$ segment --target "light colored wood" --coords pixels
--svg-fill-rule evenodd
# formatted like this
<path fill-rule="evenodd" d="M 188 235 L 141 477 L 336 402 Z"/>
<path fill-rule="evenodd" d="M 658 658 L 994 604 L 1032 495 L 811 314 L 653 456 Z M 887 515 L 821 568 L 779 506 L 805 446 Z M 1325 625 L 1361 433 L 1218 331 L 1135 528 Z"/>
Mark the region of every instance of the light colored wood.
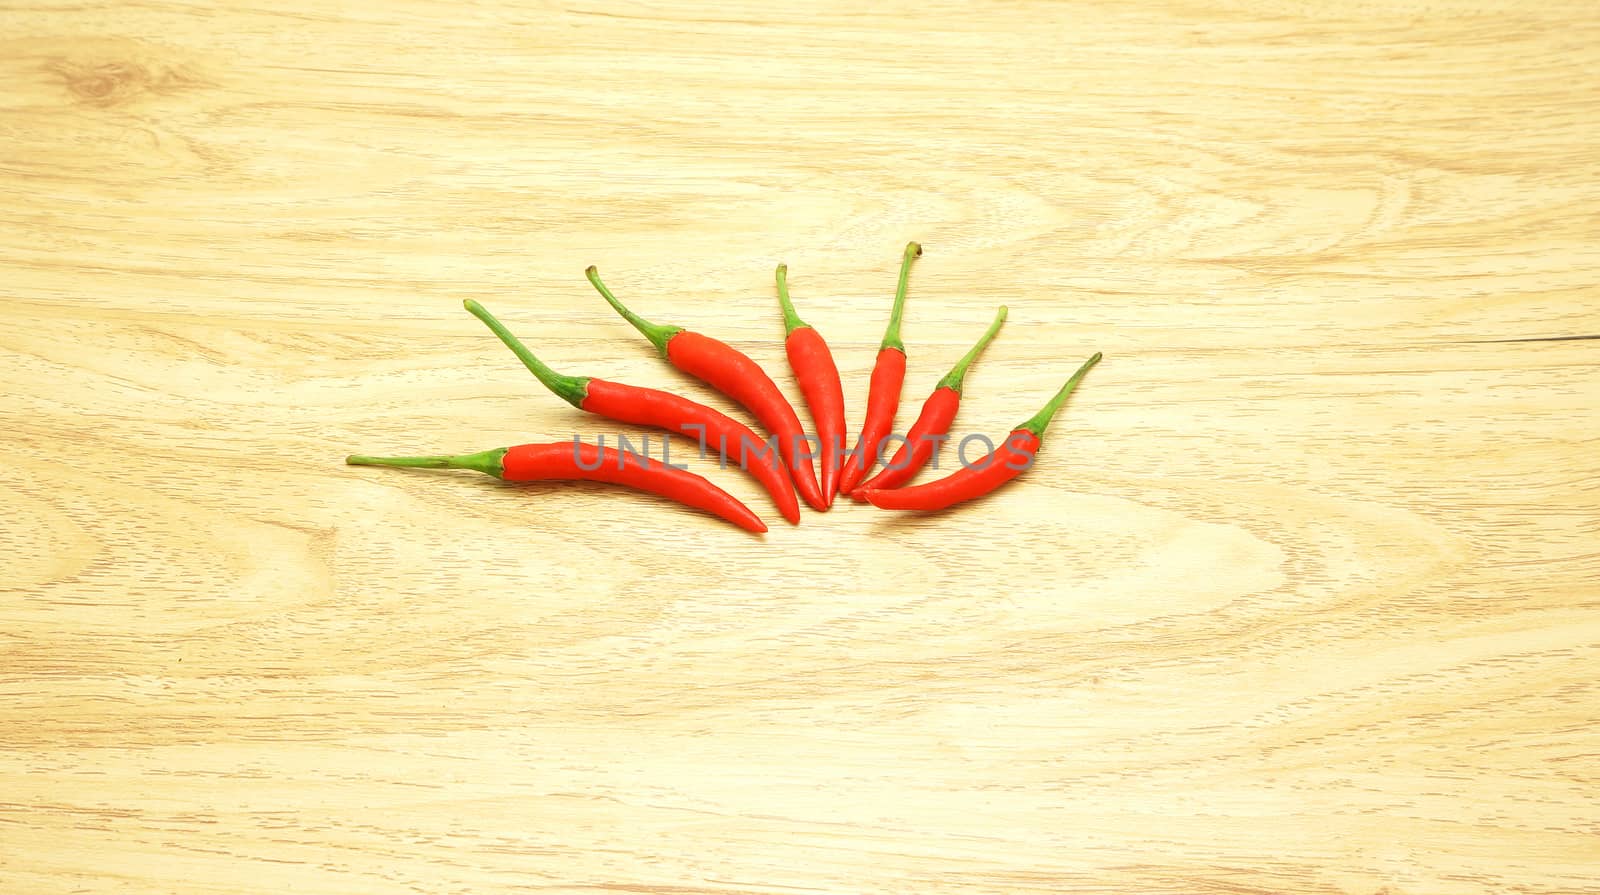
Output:
<path fill-rule="evenodd" d="M 398 2 L 83 5 L 21 0 L 0 15 L 0 892 L 1375 893 L 1600 892 L 1600 476 L 1597 265 L 1600 261 L 1600 22 L 1591 3 L 1080 3 L 767 4 Z M 458 451 L 631 429 L 587 419 L 542 390 L 459 304 L 478 297 L 559 369 L 720 399 L 663 366 L 582 280 L 591 262 L 641 314 L 723 336 L 765 363 L 792 397 L 771 276 L 786 259 L 799 312 L 833 343 L 856 426 L 902 245 L 922 240 L 904 329 L 911 363 L 899 427 L 1002 302 L 1012 319 L 971 375 L 957 433 L 1004 433 L 1096 348 L 1108 356 L 1055 425 L 1036 469 L 989 501 L 914 519 L 847 505 L 789 529 L 746 477 L 690 461 L 775 523 L 763 540 L 644 495 L 587 487 L 510 488 L 472 475 L 345 468 L 345 453 Z"/>

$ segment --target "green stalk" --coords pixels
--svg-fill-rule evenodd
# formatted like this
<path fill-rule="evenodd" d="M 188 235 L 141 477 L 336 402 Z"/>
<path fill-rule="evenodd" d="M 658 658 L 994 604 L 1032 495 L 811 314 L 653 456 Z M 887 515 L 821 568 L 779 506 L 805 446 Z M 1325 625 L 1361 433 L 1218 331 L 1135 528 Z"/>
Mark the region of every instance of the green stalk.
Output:
<path fill-rule="evenodd" d="M 678 333 L 682 331 L 682 327 L 654 324 L 635 314 L 621 303 L 600 280 L 596 267 L 592 265 L 586 269 L 586 275 L 589 280 L 613 308 L 618 313 L 649 339 L 663 357 L 667 355 L 667 342 Z"/>
<path fill-rule="evenodd" d="M 345 459 L 348 465 L 416 468 L 443 468 L 475 470 L 500 479 L 503 474 L 503 458 L 508 449 L 501 448 L 472 454 L 448 456 L 402 457 L 375 457 L 360 455 L 351 455 Z"/>
<path fill-rule="evenodd" d="M 909 242 L 906 247 L 901 265 L 895 298 L 889 322 L 880 348 L 895 348 L 904 354 L 905 350 L 900 337 L 900 329 L 911 261 L 922 254 L 922 247 L 917 242 Z"/>
<path fill-rule="evenodd" d="M 982 336 L 938 384 L 936 388 L 949 388 L 960 394 L 964 378 L 968 368 L 987 346 L 996 336 L 1007 317 L 1008 311 L 1006 306 L 1001 305 L 998 310 L 994 320 Z"/>
<path fill-rule="evenodd" d="M 807 326 L 797 315 L 790 299 L 787 284 L 787 266 L 784 262 L 777 266 L 776 273 L 777 289 L 786 329 L 786 336 L 795 330 Z"/>
<path fill-rule="evenodd" d="M 464 301 L 464 307 L 486 325 L 506 346 L 510 348 L 531 372 L 551 391 L 574 406 L 580 408 L 587 395 L 588 377 L 576 377 L 557 373 L 542 362 L 514 335 L 496 318 L 476 301 L 469 299 Z"/>
<path fill-rule="evenodd" d="M 1096 352 L 1074 373 L 1050 401 L 1033 417 L 1016 428 L 1022 430 L 1026 430 L 1042 441 L 1045 429 L 1067 398 L 1076 388 L 1086 373 L 1102 359 L 1101 352 Z"/>

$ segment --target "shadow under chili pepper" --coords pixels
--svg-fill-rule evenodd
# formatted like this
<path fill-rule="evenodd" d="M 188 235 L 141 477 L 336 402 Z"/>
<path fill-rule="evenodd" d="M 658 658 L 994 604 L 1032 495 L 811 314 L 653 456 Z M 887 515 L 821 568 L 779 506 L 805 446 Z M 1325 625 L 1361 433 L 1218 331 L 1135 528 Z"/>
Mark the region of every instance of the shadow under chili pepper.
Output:
<path fill-rule="evenodd" d="M 932 528 L 946 518 L 957 518 L 970 508 L 977 507 L 990 501 L 994 495 L 989 493 L 949 507 L 935 510 L 882 510 L 863 503 L 867 510 L 884 517 L 873 521 L 872 530 L 880 532 L 888 532 L 921 528 Z"/>
<path fill-rule="evenodd" d="M 549 495 L 565 493 L 592 493 L 598 496 L 625 498 L 629 501 L 626 506 L 619 506 L 620 512 L 614 516 L 585 516 L 582 521 L 588 527 L 607 525 L 626 535 L 626 526 L 632 524 L 631 511 L 634 507 L 642 513 L 658 507 L 668 510 L 670 514 L 661 518 L 680 519 L 696 517 L 712 520 L 718 519 L 714 514 L 687 507 L 676 501 L 653 494 L 596 482 L 552 480 L 544 481 L 509 482 L 478 476 L 462 476 L 462 480 L 472 487 L 495 493 L 516 492 L 526 495 L 530 501 Z M 761 541 L 763 532 L 746 532 Z M 575 512 L 577 507 L 566 508 Z"/>

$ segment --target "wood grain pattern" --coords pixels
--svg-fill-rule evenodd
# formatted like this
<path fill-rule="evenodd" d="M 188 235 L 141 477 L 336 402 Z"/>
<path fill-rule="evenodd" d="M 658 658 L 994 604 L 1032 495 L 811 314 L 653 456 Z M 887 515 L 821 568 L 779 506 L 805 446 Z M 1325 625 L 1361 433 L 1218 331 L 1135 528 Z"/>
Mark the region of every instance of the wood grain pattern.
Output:
<path fill-rule="evenodd" d="M 1600 20 L 1589 3 L 835 3 L 799 5 L 602 2 L 68 3 L 22 0 L 0 10 L 0 892 L 1370 893 L 1600 893 L 1600 486 L 1597 265 L 1600 261 Z M 341 466 L 344 453 L 454 451 L 628 429 L 591 421 L 542 391 L 459 305 L 479 298 L 560 370 L 665 387 L 730 408 L 660 362 L 582 281 L 590 262 L 643 314 L 723 336 L 766 364 L 793 399 L 770 275 L 785 259 L 799 310 L 835 346 L 854 427 L 906 240 L 923 241 L 904 328 L 911 363 L 899 428 L 1003 301 L 1012 319 L 970 376 L 957 432 L 1001 433 L 1034 410 L 1087 353 L 1106 352 L 1027 477 L 983 503 L 925 518 L 844 506 L 789 529 L 749 479 L 691 461 L 777 525 L 761 540 L 644 495 Z"/>

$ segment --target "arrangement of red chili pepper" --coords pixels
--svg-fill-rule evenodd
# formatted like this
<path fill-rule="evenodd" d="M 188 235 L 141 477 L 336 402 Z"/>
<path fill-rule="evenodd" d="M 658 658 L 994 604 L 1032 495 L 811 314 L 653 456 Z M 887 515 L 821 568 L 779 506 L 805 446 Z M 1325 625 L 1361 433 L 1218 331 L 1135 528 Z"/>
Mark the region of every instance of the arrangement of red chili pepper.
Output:
<path fill-rule="evenodd" d="M 789 296 L 787 282 L 787 264 L 779 264 L 776 270 L 777 290 L 786 330 L 785 346 L 790 365 L 809 407 L 822 446 L 820 487 L 823 501 L 830 506 L 839 488 L 839 461 L 845 448 L 845 412 L 841 380 L 829 347 L 820 334 L 797 316 Z"/>
<path fill-rule="evenodd" d="M 1037 414 L 1014 429 L 1000 448 L 940 479 L 920 485 L 897 489 L 867 489 L 861 492 L 867 501 L 881 508 L 908 510 L 938 510 L 983 496 L 997 489 L 1030 467 L 1041 444 L 1046 427 L 1088 371 L 1101 360 L 1102 355 L 1097 352 L 1087 360 Z"/>
<path fill-rule="evenodd" d="M 904 347 L 899 335 L 911 261 L 922 254 L 922 248 L 917 242 L 909 242 L 904 252 L 891 314 L 871 376 L 864 420 L 856 446 L 842 473 L 839 488 L 846 494 L 853 493 L 870 467 L 879 445 L 892 428 L 902 390 L 907 360 Z"/>
<path fill-rule="evenodd" d="M 575 480 L 607 482 L 649 492 L 713 514 L 740 527 L 759 534 L 768 528 L 748 507 L 701 476 L 635 454 L 578 442 L 560 442 L 544 444 L 528 444 L 457 456 L 383 457 L 352 455 L 345 460 L 349 465 L 466 469 L 475 470 L 512 483 L 548 480 Z"/>
<path fill-rule="evenodd" d="M 789 295 L 786 264 L 777 266 L 776 279 L 789 363 L 810 409 L 820 442 L 821 480 L 817 480 L 811 444 L 793 408 L 767 373 L 750 357 L 723 342 L 677 326 L 655 324 L 635 314 L 614 297 L 591 265 L 586 276 L 614 310 L 646 337 L 670 364 L 700 379 L 749 410 L 777 441 L 776 451 L 750 427 L 710 407 L 661 390 L 554 372 L 478 302 L 467 300 L 464 307 L 486 325 L 549 390 L 577 408 L 610 419 L 690 435 L 704 448 L 714 443 L 725 462 L 736 454 L 741 466 L 763 486 L 787 521 L 799 523 L 799 497 L 818 511 L 827 510 L 838 492 L 886 509 L 935 511 L 989 494 L 1031 467 L 1049 423 L 1102 356 L 1098 352 L 1085 361 L 1038 413 L 1011 431 L 999 448 L 937 480 L 902 488 L 932 457 L 958 412 L 966 371 L 996 337 L 1008 314 L 1003 305 L 981 337 L 938 383 L 895 455 L 876 476 L 866 478 L 889 439 L 905 376 L 907 356 L 899 335 L 911 263 L 923 250 L 912 241 L 903 254 L 893 307 L 871 378 L 865 417 L 855 448 L 847 451 L 843 389 L 832 353 L 820 334 L 797 315 Z M 575 438 L 570 441 L 523 445 L 455 456 L 381 457 L 350 455 L 350 465 L 470 469 L 510 482 L 549 480 L 599 481 L 654 493 L 761 534 L 768 527 L 742 502 L 701 476 L 633 452 L 586 444 Z"/>
<path fill-rule="evenodd" d="M 699 438 L 701 445 L 715 445 L 725 460 L 737 453 L 740 464 L 770 493 L 781 514 L 791 523 L 800 522 L 798 501 L 787 470 L 780 468 L 770 451 L 756 457 L 756 448 L 764 443 L 749 427 L 714 409 L 664 391 L 612 382 L 596 378 L 561 375 L 544 364 L 514 335 L 479 303 L 470 299 L 463 302 L 467 310 L 483 322 L 549 390 L 579 409 L 616 421 L 649 426 Z"/>
<path fill-rule="evenodd" d="M 968 368 L 998 333 L 1007 316 L 1007 307 L 1001 306 L 990 326 L 975 344 L 940 381 L 924 405 L 916 421 L 906 435 L 903 443 L 882 471 L 851 493 L 859 501 L 862 490 L 895 488 L 913 478 L 934 454 L 939 442 L 946 436 L 959 408 L 964 378 Z"/>
<path fill-rule="evenodd" d="M 823 496 L 817 481 L 811 452 L 801 448 L 810 446 L 796 413 L 771 378 L 757 363 L 742 352 L 716 339 L 676 326 L 655 324 L 637 315 L 618 301 L 600 279 L 596 267 L 589 266 L 586 276 L 614 310 L 644 335 L 673 366 L 703 381 L 750 411 L 779 442 L 778 450 L 789 469 L 799 495 L 816 510 L 825 511 L 831 505 Z"/>

